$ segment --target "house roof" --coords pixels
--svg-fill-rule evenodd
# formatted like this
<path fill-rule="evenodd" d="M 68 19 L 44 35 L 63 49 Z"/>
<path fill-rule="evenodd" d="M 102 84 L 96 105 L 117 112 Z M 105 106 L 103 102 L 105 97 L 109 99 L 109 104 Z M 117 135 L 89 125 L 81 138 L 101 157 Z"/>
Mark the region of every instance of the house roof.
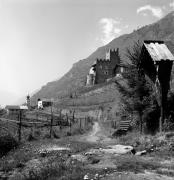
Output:
<path fill-rule="evenodd" d="M 10 109 L 8 110 L 15 109 L 20 109 L 20 106 L 16 105 L 8 105 L 4 108 L 6 109 Z"/>
<path fill-rule="evenodd" d="M 151 57 L 153 61 L 169 60 L 174 61 L 174 57 L 173 55 L 168 48 L 164 43 L 163 41 L 144 41 L 144 45 Z"/>
<path fill-rule="evenodd" d="M 21 108 L 20 109 L 24 110 L 28 110 L 28 107 L 23 105 L 19 107 Z"/>
<path fill-rule="evenodd" d="M 52 102 L 54 100 L 50 99 L 44 98 L 40 101 L 45 102 Z"/>
<path fill-rule="evenodd" d="M 13 105 L 8 105 L 4 108 L 10 110 L 21 110 L 19 109 L 23 110 L 27 110 L 29 108 L 27 106 L 23 106 Z"/>

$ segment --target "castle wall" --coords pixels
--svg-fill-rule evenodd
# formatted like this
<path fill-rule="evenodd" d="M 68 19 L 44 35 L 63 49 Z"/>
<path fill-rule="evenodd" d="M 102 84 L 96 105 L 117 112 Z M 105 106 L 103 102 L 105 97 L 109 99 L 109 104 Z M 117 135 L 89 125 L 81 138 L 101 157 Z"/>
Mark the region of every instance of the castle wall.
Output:
<path fill-rule="evenodd" d="M 111 68 L 110 61 L 106 60 L 97 60 L 96 69 L 96 76 L 95 83 L 98 84 L 103 83 L 107 80 L 106 79 L 113 77 L 112 66 Z"/>

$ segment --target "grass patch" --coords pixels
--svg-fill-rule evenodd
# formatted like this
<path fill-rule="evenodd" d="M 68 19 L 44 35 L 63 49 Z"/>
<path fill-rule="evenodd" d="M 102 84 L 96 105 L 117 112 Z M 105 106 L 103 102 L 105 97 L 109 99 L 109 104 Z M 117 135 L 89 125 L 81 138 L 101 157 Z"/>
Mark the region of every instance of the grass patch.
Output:
<path fill-rule="evenodd" d="M 169 159 L 174 157 L 174 151 L 173 150 L 169 150 L 169 148 L 167 145 L 166 147 L 162 147 L 164 148 L 158 150 L 158 151 L 153 152 L 149 155 L 152 157 L 157 158 L 159 158 L 157 157 L 165 159 Z"/>
<path fill-rule="evenodd" d="M 174 170 L 163 169 L 159 169 L 155 172 L 162 175 L 164 175 L 174 177 Z"/>
<path fill-rule="evenodd" d="M 39 149 L 43 146 L 55 145 L 69 147 L 71 150 L 70 154 L 80 152 L 96 146 L 94 145 L 89 143 L 77 142 L 67 138 L 61 140 L 51 139 L 46 139 L 44 140 L 27 142 L 23 144 L 19 145 L 19 147 L 13 151 L 9 152 L 7 155 L 0 159 L 0 169 L 5 172 L 7 172 L 11 171 L 16 168 L 18 168 L 22 169 L 26 163 L 32 159 L 36 159 L 41 158 L 40 154 L 38 150 Z M 46 155 L 48 156 L 46 157 L 53 156 L 58 156 L 59 152 L 54 152 Z M 62 157 L 63 155 L 60 151 L 61 155 Z M 74 138 L 72 137 L 71 137 L 69 138 Z M 65 154 L 67 153 L 66 151 Z"/>
<path fill-rule="evenodd" d="M 0 167 L 2 171 L 7 172 L 11 171 L 15 168 L 20 168 L 24 167 L 24 164 L 32 158 L 34 158 L 36 155 L 31 151 L 31 147 L 30 146 L 26 147 L 22 147 L 22 144 L 19 148 L 14 151 L 11 151 L 8 155 L 3 157 L 0 161 Z"/>
<path fill-rule="evenodd" d="M 25 180 L 36 180 L 51 179 L 58 178 L 56 179 L 68 180 L 73 179 L 71 180 L 79 179 L 79 180 L 83 178 L 83 170 L 81 166 L 79 165 L 66 165 L 66 164 L 62 159 L 58 158 L 56 159 L 54 159 L 54 161 L 47 162 L 47 164 L 44 164 L 41 168 L 39 172 L 32 169 L 29 172 L 29 174 L 27 178 L 25 175 Z"/>
<path fill-rule="evenodd" d="M 117 166 L 117 170 L 122 172 L 123 171 L 130 171 L 136 173 L 140 173 L 145 171 L 143 170 L 156 170 L 160 167 L 162 166 L 158 163 L 153 161 L 145 160 L 139 157 L 133 156 L 130 157 L 126 156 L 126 157 L 121 156 L 117 158 L 116 157 L 116 161 L 115 163 Z"/>

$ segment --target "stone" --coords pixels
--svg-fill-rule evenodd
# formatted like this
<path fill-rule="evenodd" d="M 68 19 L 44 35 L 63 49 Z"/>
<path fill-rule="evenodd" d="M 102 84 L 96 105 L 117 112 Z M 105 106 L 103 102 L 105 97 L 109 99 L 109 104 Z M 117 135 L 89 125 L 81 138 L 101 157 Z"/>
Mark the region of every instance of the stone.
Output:
<path fill-rule="evenodd" d="M 136 151 L 135 155 L 140 156 L 147 154 L 147 151 L 145 150 L 137 152 Z"/>
<path fill-rule="evenodd" d="M 103 149 L 102 152 L 114 154 L 126 154 L 131 152 L 134 148 L 132 146 L 118 145 L 111 145 L 113 146 L 108 146 L 108 149 Z"/>
<path fill-rule="evenodd" d="M 83 179 L 86 180 L 90 179 L 89 178 L 88 174 L 87 176 L 86 174 Z"/>
<path fill-rule="evenodd" d="M 79 154 L 75 154 L 77 155 L 71 155 L 71 158 L 76 159 L 78 161 L 82 162 L 86 162 L 87 161 L 87 157 L 83 155 Z"/>

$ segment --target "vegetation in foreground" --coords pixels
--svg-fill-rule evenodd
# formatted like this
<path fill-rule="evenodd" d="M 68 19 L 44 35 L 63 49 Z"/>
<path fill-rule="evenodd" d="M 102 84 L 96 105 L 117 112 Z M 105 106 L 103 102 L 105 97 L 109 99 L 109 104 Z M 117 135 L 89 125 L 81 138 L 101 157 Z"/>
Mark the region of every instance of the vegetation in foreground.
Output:
<path fill-rule="evenodd" d="M 109 157 L 104 154 L 101 156 L 96 156 L 96 154 L 92 154 L 88 156 L 86 156 L 86 160 L 80 159 L 74 159 L 72 155 L 84 156 L 84 154 L 92 149 L 98 149 L 104 147 L 105 145 L 98 143 L 79 142 L 78 137 L 68 137 L 60 139 L 43 140 L 28 142 L 20 145 L 17 149 L 13 150 L 6 155 L 1 158 L 0 163 L 0 176 L 5 178 L 9 177 L 9 179 L 38 180 L 44 179 L 53 180 L 61 179 L 62 180 L 79 180 L 83 179 L 86 174 L 90 179 L 95 177 L 99 179 L 104 178 L 108 175 L 116 172 L 122 174 L 131 172 L 136 174 L 139 173 L 143 173 L 146 171 L 153 172 L 157 174 L 166 175 L 169 177 L 174 177 L 174 165 L 173 161 L 174 153 L 174 148 L 172 143 L 174 140 L 174 133 L 165 133 L 161 135 L 151 136 L 140 135 L 134 132 L 134 134 L 130 133 L 117 139 L 115 143 L 119 144 L 133 145 L 136 151 L 147 149 L 153 145 L 154 151 L 142 156 L 136 156 L 132 154 L 122 155 L 117 156 L 111 155 Z M 56 147 L 66 147 L 71 149 L 69 150 L 62 150 L 64 151 L 57 150 L 47 151 L 46 148 L 49 147 Z M 114 165 L 112 168 L 107 166 L 108 161 L 112 161 Z M 102 162 L 104 166 L 101 166 Z M 103 158 L 105 161 L 103 162 Z"/>

